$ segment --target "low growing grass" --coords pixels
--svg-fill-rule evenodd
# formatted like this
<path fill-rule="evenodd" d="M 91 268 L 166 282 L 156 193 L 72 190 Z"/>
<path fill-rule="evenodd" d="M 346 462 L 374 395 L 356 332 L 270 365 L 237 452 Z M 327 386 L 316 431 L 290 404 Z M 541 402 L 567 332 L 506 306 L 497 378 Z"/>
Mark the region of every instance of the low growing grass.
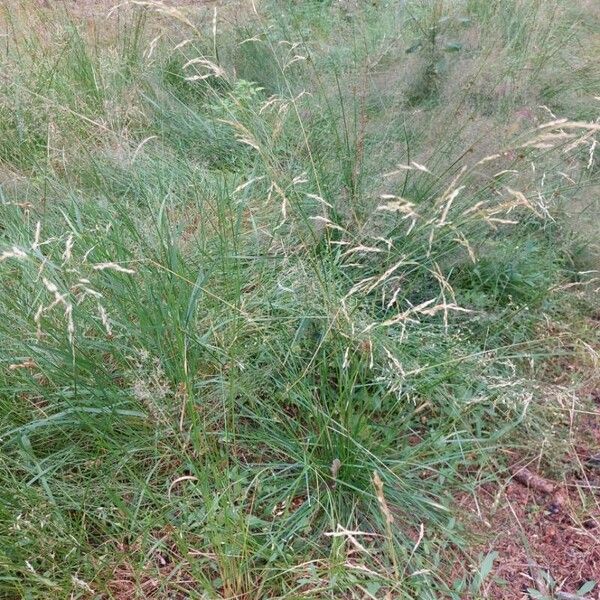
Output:
<path fill-rule="evenodd" d="M 546 359 L 568 351 L 547 324 L 575 322 L 592 307 L 598 263 L 594 240 L 569 224 L 576 217 L 589 224 L 596 213 L 599 84 L 590 25 L 594 9 L 561 1 L 300 2 L 263 0 L 214 8 L 169 7 L 159 2 L 130 2 L 92 19 L 30 4 L 4 6 L 0 104 L 0 337 L 1 341 L 0 592 L 5 598 L 450 598 L 477 597 L 491 560 L 470 568 L 464 557 L 469 538 L 456 514 L 455 497 L 505 475 L 507 450 L 534 447 L 551 419 L 538 404 Z M 466 567 L 457 580 L 451 565 L 463 561 Z"/>

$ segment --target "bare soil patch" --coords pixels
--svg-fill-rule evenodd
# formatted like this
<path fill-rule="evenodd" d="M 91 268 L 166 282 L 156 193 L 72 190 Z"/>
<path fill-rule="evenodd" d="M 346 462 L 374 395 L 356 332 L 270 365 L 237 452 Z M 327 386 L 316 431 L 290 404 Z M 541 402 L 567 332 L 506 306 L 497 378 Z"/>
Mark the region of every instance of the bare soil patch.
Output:
<path fill-rule="evenodd" d="M 566 472 L 562 481 L 544 480 L 545 485 L 529 484 L 523 479 L 518 483 L 515 477 L 504 488 L 497 485 L 486 485 L 477 490 L 477 498 L 465 497 L 459 501 L 475 538 L 487 540 L 474 545 L 475 555 L 495 551 L 499 553 L 493 574 L 483 591 L 483 597 L 498 600 L 529 599 L 531 588 L 555 598 L 567 598 L 588 581 L 597 581 L 597 587 L 585 596 L 588 600 L 600 600 L 600 485 L 600 389 L 588 390 L 589 410 L 582 411 L 573 428 L 573 440 L 570 450 L 560 463 Z M 526 465 L 533 473 L 536 469 L 536 463 L 519 461 L 519 465 Z M 555 488 L 550 491 L 546 486 Z"/>

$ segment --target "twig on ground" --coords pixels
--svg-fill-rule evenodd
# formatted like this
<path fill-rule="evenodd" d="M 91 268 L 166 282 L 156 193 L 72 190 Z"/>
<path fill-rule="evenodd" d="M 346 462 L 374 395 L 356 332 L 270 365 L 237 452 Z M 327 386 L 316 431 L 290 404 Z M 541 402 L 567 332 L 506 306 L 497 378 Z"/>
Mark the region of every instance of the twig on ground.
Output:
<path fill-rule="evenodd" d="M 525 467 L 517 468 L 519 467 L 514 467 L 510 470 L 512 475 L 515 480 L 525 486 L 537 491 L 547 494 L 552 494 L 556 489 L 556 485 L 550 481 L 534 473 Z"/>

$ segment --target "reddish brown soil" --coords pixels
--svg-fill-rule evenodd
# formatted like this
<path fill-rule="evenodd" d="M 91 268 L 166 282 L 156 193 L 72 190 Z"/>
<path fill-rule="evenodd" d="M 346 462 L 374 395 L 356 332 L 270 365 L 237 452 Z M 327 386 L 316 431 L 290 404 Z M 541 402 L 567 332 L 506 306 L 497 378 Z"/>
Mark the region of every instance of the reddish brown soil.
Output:
<path fill-rule="evenodd" d="M 482 597 L 497 600 L 530 599 L 527 590 L 532 588 L 542 592 L 545 582 L 542 572 L 549 574 L 555 583 L 554 592 L 575 593 L 586 581 L 597 581 L 597 587 L 584 598 L 600 600 L 600 460 L 589 460 L 600 452 L 600 409 L 600 389 L 590 393 L 592 401 L 589 411 L 583 414 L 572 430 L 574 440 L 570 450 L 561 462 L 565 471 L 564 480 L 555 482 L 557 492 L 550 494 L 528 488 L 513 480 L 504 488 L 494 485 L 485 485 L 477 491 L 477 501 L 472 497 L 462 498 L 459 503 L 464 510 L 470 529 L 477 539 L 487 541 L 476 543 L 474 557 L 492 551 L 499 553 L 492 576 L 481 591 Z M 536 463 L 527 466 L 535 471 Z"/>

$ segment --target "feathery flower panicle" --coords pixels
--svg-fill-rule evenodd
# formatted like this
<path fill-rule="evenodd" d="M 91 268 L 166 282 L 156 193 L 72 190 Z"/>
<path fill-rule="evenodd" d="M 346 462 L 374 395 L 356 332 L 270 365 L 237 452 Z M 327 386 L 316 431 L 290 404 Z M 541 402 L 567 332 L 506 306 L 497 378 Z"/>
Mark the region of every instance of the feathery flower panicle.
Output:
<path fill-rule="evenodd" d="M 9 250 L 3 251 L 0 255 L 0 262 L 7 260 L 11 258 L 22 259 L 27 258 L 27 254 L 16 246 L 14 246 Z"/>
<path fill-rule="evenodd" d="M 134 274 L 137 272 L 132 269 L 124 267 L 116 263 L 112 262 L 106 262 L 104 263 L 98 263 L 93 265 L 92 268 L 97 271 L 109 270 L 113 270 L 119 272 L 129 274 Z"/>

